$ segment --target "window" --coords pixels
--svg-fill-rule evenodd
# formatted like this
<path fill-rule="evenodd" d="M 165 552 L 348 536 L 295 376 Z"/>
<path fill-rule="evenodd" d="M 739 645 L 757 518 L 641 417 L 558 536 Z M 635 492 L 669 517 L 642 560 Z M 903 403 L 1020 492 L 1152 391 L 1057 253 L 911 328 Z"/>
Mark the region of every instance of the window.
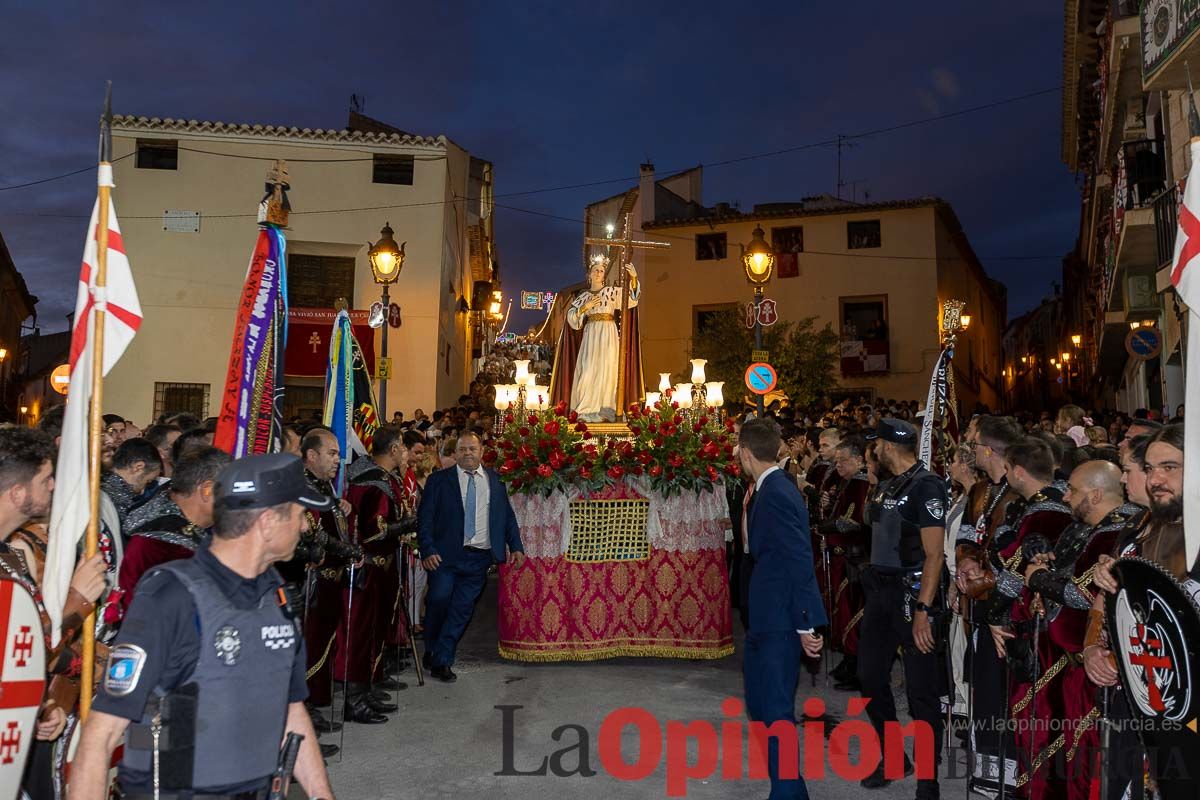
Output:
<path fill-rule="evenodd" d="M 721 315 L 731 313 L 738 314 L 739 304 L 728 304 L 693 306 L 693 340 L 700 338 L 711 332 L 718 332 L 719 328 L 714 329 L 714 324 L 719 322 Z"/>
<path fill-rule="evenodd" d="M 139 139 L 137 143 L 136 158 L 136 169 L 178 170 L 178 142 L 171 140 L 145 140 Z"/>
<path fill-rule="evenodd" d="M 847 229 L 848 249 L 858 249 L 877 248 L 881 247 L 881 232 L 879 219 L 847 222 Z"/>
<path fill-rule="evenodd" d="M 776 254 L 777 268 L 777 274 L 779 278 L 793 278 L 799 276 L 799 254 L 803 252 L 803 226 L 792 226 L 791 227 L 773 228 L 771 232 L 772 246 Z"/>
<path fill-rule="evenodd" d="M 414 179 L 414 158 L 410 155 L 386 155 L 374 154 L 373 159 L 373 169 L 372 182 L 378 184 L 413 185 Z"/>
<path fill-rule="evenodd" d="M 890 353 L 886 295 L 839 297 L 841 328 L 841 375 L 848 377 L 873 373 L 888 372 L 890 368 Z"/>
<path fill-rule="evenodd" d="M 288 305 L 300 308 L 333 308 L 338 298 L 345 298 L 348 303 L 353 303 L 354 274 L 355 259 L 351 257 L 316 256 L 288 253 Z"/>
<path fill-rule="evenodd" d="M 201 419 L 208 418 L 209 411 L 210 384 L 155 382 L 154 413 L 156 419 L 163 415 L 169 415 L 181 413 L 189 413 Z"/>
<path fill-rule="evenodd" d="M 696 239 L 696 261 L 713 260 L 725 260 L 727 251 L 726 233 L 697 234 Z"/>

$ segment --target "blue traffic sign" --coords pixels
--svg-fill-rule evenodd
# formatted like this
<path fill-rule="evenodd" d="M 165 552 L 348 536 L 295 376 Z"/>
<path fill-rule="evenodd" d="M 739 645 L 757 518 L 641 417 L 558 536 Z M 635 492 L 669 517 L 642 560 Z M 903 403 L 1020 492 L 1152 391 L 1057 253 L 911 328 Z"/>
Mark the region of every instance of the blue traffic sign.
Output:
<path fill-rule="evenodd" d="M 1149 360 L 1158 356 L 1162 349 L 1162 333 L 1155 327 L 1140 327 L 1130 331 L 1126 340 L 1126 350 L 1132 358 L 1140 360 Z"/>
<path fill-rule="evenodd" d="M 745 382 L 748 389 L 755 394 L 765 395 L 774 390 L 777 384 L 777 375 L 775 369 L 770 365 L 764 362 L 759 362 L 750 365 L 745 374 Z"/>

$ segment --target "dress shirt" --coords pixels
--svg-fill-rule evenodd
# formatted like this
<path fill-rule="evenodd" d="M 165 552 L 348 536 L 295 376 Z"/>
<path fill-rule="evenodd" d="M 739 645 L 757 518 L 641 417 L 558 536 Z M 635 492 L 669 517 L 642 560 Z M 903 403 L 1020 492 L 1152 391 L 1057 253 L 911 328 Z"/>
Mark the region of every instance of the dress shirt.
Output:
<path fill-rule="evenodd" d="M 489 503 L 489 481 L 487 475 L 480 466 L 475 471 L 475 497 L 476 509 L 475 518 L 476 528 L 474 537 L 463 544 L 467 546 L 485 549 L 490 549 L 490 539 L 488 515 Z M 455 466 L 457 473 L 460 490 L 460 501 L 465 505 L 469 479 L 467 471 L 460 466 Z"/>

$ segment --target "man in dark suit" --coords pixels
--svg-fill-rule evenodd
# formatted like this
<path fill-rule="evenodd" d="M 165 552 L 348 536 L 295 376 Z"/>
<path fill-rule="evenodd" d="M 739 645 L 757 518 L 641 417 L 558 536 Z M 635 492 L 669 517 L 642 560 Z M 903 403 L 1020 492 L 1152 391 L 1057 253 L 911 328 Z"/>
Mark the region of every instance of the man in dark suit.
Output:
<path fill-rule="evenodd" d="M 468 624 L 486 582 L 487 571 L 494 562 L 506 562 L 506 547 L 518 569 L 525 559 L 517 521 L 504 486 L 495 473 L 481 467 L 482 444 L 477 434 L 466 432 L 459 436 L 455 453 L 456 467 L 435 471 L 427 480 L 419 509 L 418 541 L 424 569 L 428 572 L 428 589 L 424 627 L 426 646 L 425 660 L 433 677 L 451 683 L 458 678 L 452 670 L 456 647 Z"/>
<path fill-rule="evenodd" d="M 744 424 L 739 435 L 739 461 L 754 482 L 747 518 L 750 553 L 756 563 L 751 574 L 748 595 L 750 627 L 745 640 L 744 675 L 747 716 L 769 727 L 782 720 L 795 725 L 795 696 L 803 652 L 814 658 L 819 655 L 823 642 L 813 629 L 828 623 L 814 573 L 808 517 L 804 499 L 794 481 L 776 464 L 781 440 L 778 425 L 771 419 L 755 419 Z M 772 785 L 770 800 L 806 800 L 808 796 L 803 778 L 785 779 L 780 776 L 779 738 L 771 737 L 768 743 L 768 767 Z"/>

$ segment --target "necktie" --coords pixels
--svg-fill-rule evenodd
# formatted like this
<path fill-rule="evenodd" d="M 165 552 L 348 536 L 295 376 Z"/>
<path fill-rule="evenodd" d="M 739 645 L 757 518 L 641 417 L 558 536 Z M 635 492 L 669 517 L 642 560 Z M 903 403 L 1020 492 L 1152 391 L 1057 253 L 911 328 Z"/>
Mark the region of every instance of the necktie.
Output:
<path fill-rule="evenodd" d="M 468 482 L 466 492 L 464 515 L 465 519 L 464 530 L 464 543 L 468 543 L 474 538 L 476 531 L 476 473 L 473 471 L 467 472 Z"/>
<path fill-rule="evenodd" d="M 748 542 L 749 535 L 748 526 L 748 516 L 751 502 L 755 493 L 756 483 L 751 483 L 748 488 L 744 500 L 742 514 L 742 538 L 743 552 L 749 553 Z"/>

